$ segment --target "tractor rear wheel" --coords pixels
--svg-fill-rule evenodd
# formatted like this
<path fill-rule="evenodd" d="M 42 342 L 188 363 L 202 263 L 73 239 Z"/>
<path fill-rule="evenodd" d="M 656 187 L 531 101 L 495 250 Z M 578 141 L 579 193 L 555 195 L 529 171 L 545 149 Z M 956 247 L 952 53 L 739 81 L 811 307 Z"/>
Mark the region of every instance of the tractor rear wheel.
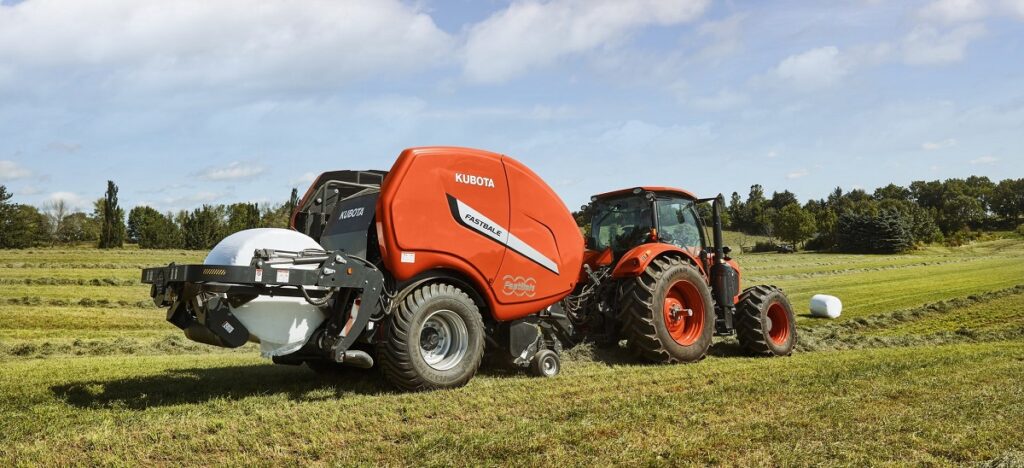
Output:
<path fill-rule="evenodd" d="M 737 336 L 742 347 L 751 354 L 767 356 L 786 356 L 791 354 L 797 342 L 794 312 L 787 298 L 780 288 L 773 286 L 754 286 L 743 291 L 736 309 L 736 328 Z"/>
<path fill-rule="evenodd" d="M 634 355 L 649 361 L 659 363 L 692 362 L 702 359 L 711 345 L 714 321 L 714 308 L 709 288 L 695 267 L 679 258 L 673 257 L 656 258 L 638 278 L 624 280 L 620 296 L 622 311 L 622 334 Z"/>
<path fill-rule="evenodd" d="M 478 307 L 466 293 L 454 286 L 442 283 L 435 283 L 422 286 L 408 293 L 393 313 L 386 320 L 383 339 L 378 343 L 378 356 L 385 379 L 400 389 L 408 391 L 431 390 L 463 386 L 476 374 L 481 362 L 484 346 L 484 328 Z"/>

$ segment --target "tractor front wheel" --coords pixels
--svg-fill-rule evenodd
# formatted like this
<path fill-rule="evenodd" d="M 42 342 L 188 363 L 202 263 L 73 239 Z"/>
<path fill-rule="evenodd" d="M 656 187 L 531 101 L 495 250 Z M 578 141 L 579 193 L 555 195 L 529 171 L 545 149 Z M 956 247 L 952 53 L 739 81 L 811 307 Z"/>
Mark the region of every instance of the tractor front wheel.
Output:
<path fill-rule="evenodd" d="M 748 352 L 755 355 L 772 356 L 786 356 L 791 354 L 797 342 L 794 312 L 785 294 L 777 286 L 754 286 L 743 291 L 736 309 L 736 332 L 741 346 Z"/>
<path fill-rule="evenodd" d="M 400 389 L 410 391 L 431 390 L 463 386 L 476 374 L 481 362 L 484 346 L 484 328 L 478 307 L 466 293 L 452 285 L 440 283 L 433 283 L 418 288 L 406 294 L 399 307 L 387 318 L 384 337 L 378 344 L 378 356 L 385 379 Z"/>
<path fill-rule="evenodd" d="M 620 295 L 622 303 L 622 333 L 634 355 L 649 361 L 659 363 L 692 362 L 703 359 L 712 341 L 714 318 L 714 308 L 709 288 L 695 267 L 679 258 L 665 257 L 655 259 L 639 277 L 625 280 Z"/>

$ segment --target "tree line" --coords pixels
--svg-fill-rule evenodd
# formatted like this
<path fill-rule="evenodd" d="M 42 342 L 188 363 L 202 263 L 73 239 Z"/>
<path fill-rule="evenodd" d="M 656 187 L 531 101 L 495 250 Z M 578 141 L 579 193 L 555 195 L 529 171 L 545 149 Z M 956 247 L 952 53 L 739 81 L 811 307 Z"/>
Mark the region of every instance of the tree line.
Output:
<path fill-rule="evenodd" d="M 996 183 L 985 177 L 972 176 L 965 179 L 914 181 L 907 187 L 891 184 L 868 193 L 859 188 L 847 192 L 838 187 L 825 198 L 809 200 L 801 204 L 794 193 L 787 190 L 766 196 L 762 185 L 752 185 L 745 199 L 733 191 L 723 214 L 723 223 L 728 229 L 754 235 L 762 235 L 811 250 L 888 253 L 905 251 L 918 244 L 943 242 L 952 245 L 960 245 L 973 239 L 978 231 L 1016 228 L 1024 214 L 1024 179 L 1006 179 Z M 31 205 L 11 203 L 12 195 L 5 186 L 0 185 L 0 248 L 21 248 L 50 245 L 93 243 L 102 248 L 120 248 L 126 243 L 138 244 L 142 248 L 210 249 L 231 233 L 255 227 L 288 227 L 291 214 L 298 202 L 297 189 L 292 189 L 289 201 L 280 204 L 260 206 L 254 203 L 207 205 L 191 210 L 162 213 L 149 206 L 135 206 L 126 215 L 118 200 L 118 187 L 109 180 L 104 197 L 96 200 L 91 213 L 72 211 L 62 199 L 48 203 L 40 209 Z M 586 228 L 589 210 L 585 206 L 573 215 Z M 710 220 L 709 206 L 702 204 L 702 218 Z"/>
<path fill-rule="evenodd" d="M 279 204 L 267 204 L 245 203 L 205 205 L 195 209 L 163 213 L 149 206 L 135 206 L 126 215 L 118 200 L 118 186 L 109 180 L 104 196 L 95 201 L 91 213 L 75 211 L 63 200 L 57 200 L 44 204 L 41 209 L 31 205 L 12 203 L 13 194 L 0 184 L 0 248 L 15 248 L 92 243 L 101 248 L 120 248 L 129 243 L 148 249 L 186 249 L 205 250 L 210 249 L 230 234 L 246 229 L 265 227 L 288 228 L 292 211 L 298 202 L 297 189 L 292 189 L 289 200 Z"/>
<path fill-rule="evenodd" d="M 845 193 L 842 188 L 837 188 L 825 198 L 809 200 L 801 205 L 794 194 L 788 191 L 776 192 L 767 198 L 761 186 L 754 184 L 745 200 L 736 192 L 732 194 L 727 209 L 730 229 L 750 234 L 763 235 L 813 250 L 830 250 L 850 252 L 885 253 L 902 252 L 918 244 L 941 243 L 960 245 L 972 240 L 981 231 L 1017 228 L 1024 210 L 1024 179 L 1006 179 L 996 183 L 985 177 L 972 176 L 965 179 L 914 181 L 907 187 L 891 184 L 868 193 L 860 188 Z"/>

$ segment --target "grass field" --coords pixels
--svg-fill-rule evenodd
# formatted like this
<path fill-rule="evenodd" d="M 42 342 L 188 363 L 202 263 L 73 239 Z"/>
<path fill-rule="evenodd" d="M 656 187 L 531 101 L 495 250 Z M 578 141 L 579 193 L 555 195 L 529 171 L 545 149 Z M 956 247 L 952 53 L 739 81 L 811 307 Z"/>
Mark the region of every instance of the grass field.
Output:
<path fill-rule="evenodd" d="M 423 394 L 398 394 L 387 390 L 375 373 L 352 373 L 326 380 L 303 368 L 275 366 L 260 358 L 252 345 L 231 352 L 192 343 L 163 320 L 163 310 L 150 306 L 147 287 L 138 283 L 140 266 L 202 261 L 203 252 L 66 249 L 0 251 L 0 466 L 27 464 L 192 464 L 299 465 L 342 464 L 437 465 L 494 464 L 643 465 L 724 464 L 737 466 L 1024 463 L 1024 241 L 1003 239 L 956 248 L 930 248 L 895 256 L 820 254 L 740 254 L 744 284 L 775 284 L 785 289 L 802 315 L 813 293 L 833 294 L 844 300 L 844 317 L 833 321 L 799 317 L 800 350 L 790 358 L 756 359 L 740 356 L 733 339 L 718 340 L 709 358 L 697 364 L 676 366 L 635 365 L 618 356 L 579 347 L 568 354 L 562 376 L 543 381 L 486 368 L 466 388 Z"/>

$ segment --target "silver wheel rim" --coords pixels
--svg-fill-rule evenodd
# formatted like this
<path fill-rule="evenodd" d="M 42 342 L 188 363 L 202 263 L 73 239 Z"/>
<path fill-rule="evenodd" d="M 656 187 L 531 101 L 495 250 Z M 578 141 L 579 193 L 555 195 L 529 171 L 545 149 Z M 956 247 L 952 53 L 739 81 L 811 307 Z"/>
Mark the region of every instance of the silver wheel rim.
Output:
<path fill-rule="evenodd" d="M 428 366 L 439 371 L 450 370 L 461 362 L 468 349 L 468 329 L 463 319 L 455 312 L 446 309 L 442 309 L 430 313 L 424 321 L 420 334 L 419 345 L 421 356 Z"/>
<path fill-rule="evenodd" d="M 542 361 L 542 370 L 545 375 L 553 375 L 557 370 L 557 364 L 553 358 L 547 358 Z"/>

